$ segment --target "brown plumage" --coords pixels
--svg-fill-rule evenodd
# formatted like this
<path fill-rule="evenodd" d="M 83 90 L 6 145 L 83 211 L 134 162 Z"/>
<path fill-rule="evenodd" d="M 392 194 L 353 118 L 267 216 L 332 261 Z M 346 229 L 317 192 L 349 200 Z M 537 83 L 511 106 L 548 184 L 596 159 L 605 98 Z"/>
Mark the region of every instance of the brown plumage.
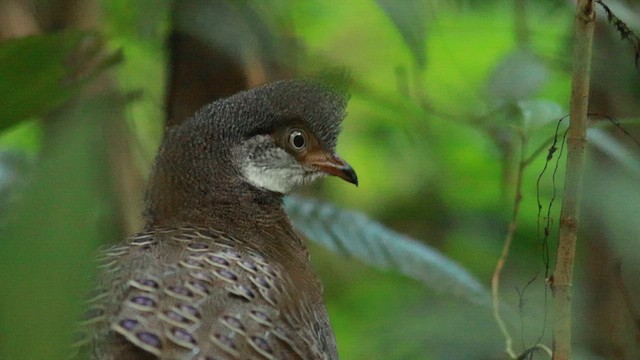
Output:
<path fill-rule="evenodd" d="M 309 262 L 307 248 L 293 229 L 282 207 L 282 195 L 293 187 L 313 180 L 325 174 L 336 175 L 356 184 L 355 171 L 335 154 L 335 145 L 346 104 L 346 96 L 321 83 L 309 80 L 289 80 L 251 90 L 211 104 L 180 126 L 168 130 L 157 157 L 147 194 L 144 231 L 100 253 L 98 285 L 89 302 L 90 311 L 83 325 L 85 336 L 78 346 L 80 357 L 102 359 L 337 359 L 336 343 L 322 298 L 322 288 Z"/>

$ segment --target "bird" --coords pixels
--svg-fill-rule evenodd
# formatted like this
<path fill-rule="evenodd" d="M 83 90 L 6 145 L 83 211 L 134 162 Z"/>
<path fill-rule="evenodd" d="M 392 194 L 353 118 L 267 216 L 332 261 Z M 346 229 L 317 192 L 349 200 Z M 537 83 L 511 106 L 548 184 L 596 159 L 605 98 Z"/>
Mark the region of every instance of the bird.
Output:
<path fill-rule="evenodd" d="M 80 324 L 80 335 L 75 347 L 77 357 L 97 359 L 338 359 L 337 345 L 324 302 L 322 286 L 309 261 L 309 253 L 303 239 L 294 229 L 283 208 L 283 197 L 294 189 L 328 175 L 358 185 L 356 171 L 335 151 L 349 96 L 341 87 L 318 76 L 278 81 L 235 94 L 207 105 L 181 124 L 166 129 L 153 165 L 146 190 L 142 230 L 122 242 L 98 251 L 96 287 L 88 297 L 86 314 Z"/>

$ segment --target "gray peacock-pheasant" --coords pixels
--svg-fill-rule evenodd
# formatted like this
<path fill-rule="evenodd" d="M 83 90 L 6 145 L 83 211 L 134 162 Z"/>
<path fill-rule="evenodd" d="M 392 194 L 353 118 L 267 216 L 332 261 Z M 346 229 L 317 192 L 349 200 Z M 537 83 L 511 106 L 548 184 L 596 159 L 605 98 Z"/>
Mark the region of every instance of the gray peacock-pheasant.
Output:
<path fill-rule="evenodd" d="M 115 246 L 101 251 L 97 289 L 90 301 L 90 315 L 83 323 L 84 338 L 78 345 L 78 357 L 100 359 L 260 359 L 338 359 L 336 344 L 322 297 L 322 287 L 309 262 L 308 251 L 301 237 L 294 231 L 282 205 L 282 196 L 297 186 L 309 183 L 325 175 L 334 175 L 354 184 L 358 182 L 354 169 L 334 153 L 347 102 L 346 93 L 315 79 L 280 81 L 244 92 L 208 105 L 182 124 L 167 130 L 157 155 L 147 189 L 143 231 Z"/>

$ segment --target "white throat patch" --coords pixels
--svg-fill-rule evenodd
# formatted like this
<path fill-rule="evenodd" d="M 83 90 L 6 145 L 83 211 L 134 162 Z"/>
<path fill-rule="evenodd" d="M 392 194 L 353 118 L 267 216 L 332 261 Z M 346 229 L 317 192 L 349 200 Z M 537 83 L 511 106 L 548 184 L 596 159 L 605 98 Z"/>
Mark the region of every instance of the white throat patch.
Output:
<path fill-rule="evenodd" d="M 254 163 L 248 162 L 242 168 L 242 174 L 248 182 L 257 187 L 271 191 L 285 194 L 291 191 L 296 185 L 304 183 L 304 175 L 292 170 L 284 169 L 269 169 Z"/>
<path fill-rule="evenodd" d="M 274 192 L 285 194 L 289 192 L 294 188 L 300 185 L 306 184 L 324 175 L 325 174 L 319 171 L 307 170 L 292 156 L 284 150 L 276 146 L 272 138 L 267 135 L 258 135 L 248 140 L 240 146 L 234 148 L 234 156 L 237 167 L 247 182 L 256 187 Z"/>

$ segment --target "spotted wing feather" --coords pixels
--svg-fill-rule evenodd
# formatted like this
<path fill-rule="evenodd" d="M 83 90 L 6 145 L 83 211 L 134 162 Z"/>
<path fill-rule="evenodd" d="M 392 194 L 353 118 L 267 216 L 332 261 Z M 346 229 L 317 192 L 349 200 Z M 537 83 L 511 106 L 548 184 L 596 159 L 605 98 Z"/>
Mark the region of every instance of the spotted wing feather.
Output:
<path fill-rule="evenodd" d="M 303 296 L 291 297 L 293 282 L 279 264 L 246 243 L 210 229 L 182 228 L 140 233 L 129 238 L 126 243 L 102 251 L 99 268 L 101 273 L 95 295 L 89 300 L 90 309 L 82 327 L 88 335 L 78 345 L 86 356 L 101 359 L 143 358 L 180 359 L 332 359 L 333 335 L 314 330 L 323 328 L 326 317 L 314 318 L 316 312 Z M 163 261 L 155 261 L 161 254 Z"/>

